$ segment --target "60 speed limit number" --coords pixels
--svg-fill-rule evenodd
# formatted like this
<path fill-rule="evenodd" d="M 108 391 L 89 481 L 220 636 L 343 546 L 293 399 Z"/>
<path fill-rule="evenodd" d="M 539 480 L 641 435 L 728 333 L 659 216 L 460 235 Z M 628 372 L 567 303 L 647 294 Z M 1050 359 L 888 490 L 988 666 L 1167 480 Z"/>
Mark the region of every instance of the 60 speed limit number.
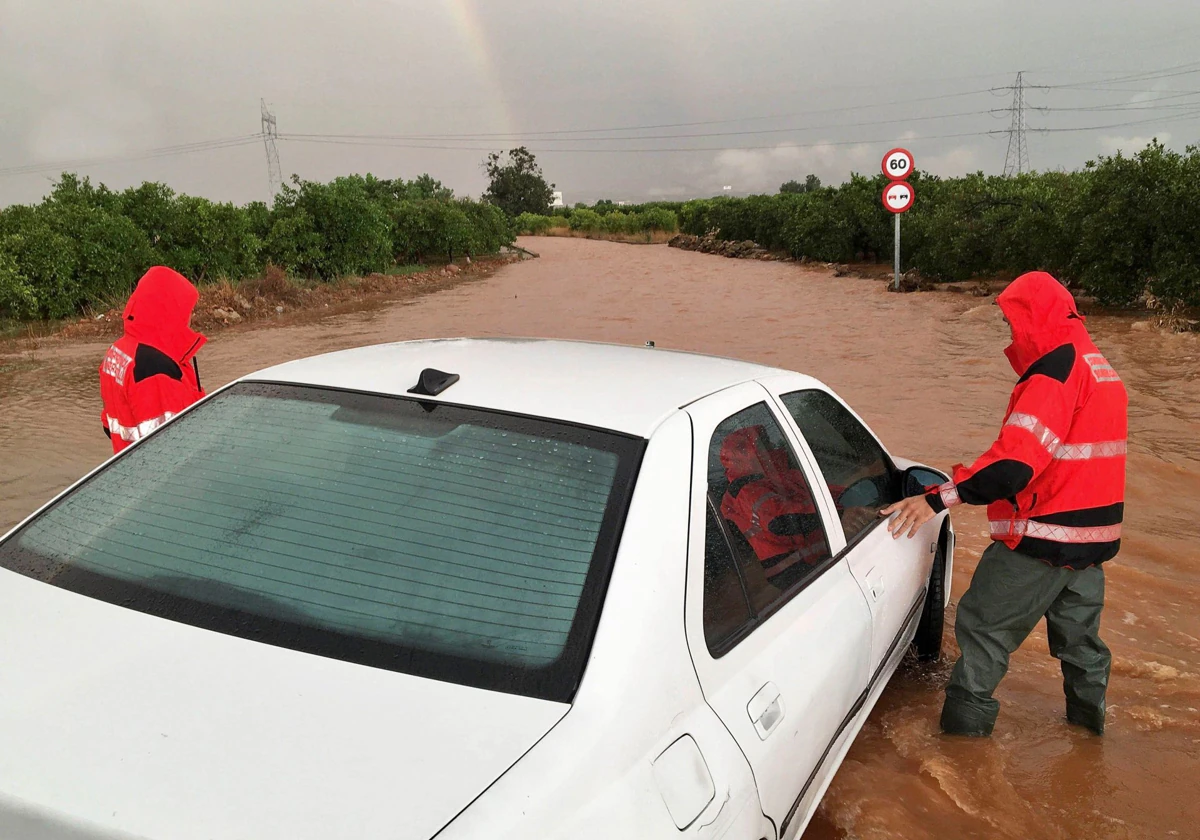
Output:
<path fill-rule="evenodd" d="M 883 159 L 882 166 L 883 174 L 890 180 L 907 180 L 913 169 L 913 157 L 908 150 L 901 148 L 895 148 L 886 153 Z"/>

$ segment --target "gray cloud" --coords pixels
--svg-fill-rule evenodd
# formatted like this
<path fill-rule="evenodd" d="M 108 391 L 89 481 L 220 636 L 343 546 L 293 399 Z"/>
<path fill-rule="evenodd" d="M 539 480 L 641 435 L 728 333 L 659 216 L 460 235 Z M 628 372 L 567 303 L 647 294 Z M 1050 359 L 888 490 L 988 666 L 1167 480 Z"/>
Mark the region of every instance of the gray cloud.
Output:
<path fill-rule="evenodd" d="M 1200 34 L 1200 4 L 1175 0 L 1058 0 L 931 0 L 920 5 L 872 0 L 732 3 L 706 0 L 572 2 L 568 0 L 266 0 L 249 4 L 239 0 L 0 0 L 0 169 L 79 159 L 94 161 L 78 170 L 118 187 L 152 178 L 186 191 L 239 202 L 266 196 L 265 162 L 261 143 L 151 159 L 93 162 L 179 144 L 258 132 L 260 96 L 273 104 L 282 134 L 449 136 L 372 146 L 290 140 L 279 143 L 284 170 L 320 180 L 353 171 L 409 177 L 428 171 L 466 195 L 483 190 L 480 162 L 487 150 L 517 146 L 520 135 L 589 128 L 666 125 L 674 127 L 580 135 L 529 136 L 545 171 L 571 201 L 607 197 L 635 199 L 713 194 L 729 182 L 740 192 L 775 189 L 781 181 L 813 172 L 830 184 L 854 170 L 872 170 L 890 141 L 906 136 L 922 167 L 941 174 L 1000 170 L 1006 141 L 983 133 L 1007 128 L 1007 97 L 987 92 L 1026 68 L 1030 84 L 1079 86 L 1029 92 L 1034 126 L 1096 129 L 1029 136 L 1034 166 L 1076 168 L 1086 159 L 1157 136 L 1181 147 L 1200 134 L 1200 96 L 1163 97 L 1200 89 L 1200 62 L 1159 78 L 1098 82 L 1196 62 L 1193 43 Z M 40 198 L 55 172 L 0 176 L 0 204 Z M 1141 110 L 1063 111 L 1100 106 L 1138 106 Z M 668 147 L 690 151 L 620 151 Z"/>

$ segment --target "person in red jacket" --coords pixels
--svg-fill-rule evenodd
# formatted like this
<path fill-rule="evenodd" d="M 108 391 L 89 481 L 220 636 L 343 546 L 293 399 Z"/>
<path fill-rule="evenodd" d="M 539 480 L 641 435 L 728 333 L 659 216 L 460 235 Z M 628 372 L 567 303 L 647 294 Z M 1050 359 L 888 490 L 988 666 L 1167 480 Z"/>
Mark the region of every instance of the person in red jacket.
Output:
<path fill-rule="evenodd" d="M 760 424 L 736 430 L 724 438 L 719 455 L 729 483 L 720 505 L 721 515 L 735 526 L 760 562 L 768 582 L 784 590 L 801 576 L 805 568 L 828 556 L 828 549 L 818 512 L 803 473 L 791 466 L 787 449 L 768 449 L 765 442 L 766 432 Z"/>
<path fill-rule="evenodd" d="M 1044 615 L 1051 653 L 1061 661 L 1068 721 L 1103 734 L 1111 653 L 1098 635 L 1104 596 L 1103 563 L 1118 554 L 1123 516 L 1128 396 L 1118 375 L 1089 337 L 1071 294 L 1047 272 L 1032 272 L 1019 277 L 996 299 L 1013 334 L 1005 353 L 1018 377 L 999 435 L 993 446 L 969 467 L 955 466 L 951 481 L 884 509 L 882 515 L 898 514 L 889 527 L 897 539 L 907 528 L 909 537 L 938 512 L 962 503 L 987 506 L 992 543 L 982 556 L 969 587 L 959 603 L 955 631 L 962 653 L 950 677 L 941 719 L 942 730 L 951 734 L 990 735 L 1000 707 L 992 694 L 1007 670 L 1009 658 Z"/>
<path fill-rule="evenodd" d="M 206 337 L 190 329 L 190 320 L 199 295 L 195 286 L 180 274 L 169 268 L 158 266 L 150 269 L 139 281 L 125 308 L 123 316 L 124 335 L 110 347 L 100 367 L 100 387 L 103 406 L 101 417 L 103 428 L 116 453 L 143 437 L 204 396 L 195 355 L 206 341 Z"/>

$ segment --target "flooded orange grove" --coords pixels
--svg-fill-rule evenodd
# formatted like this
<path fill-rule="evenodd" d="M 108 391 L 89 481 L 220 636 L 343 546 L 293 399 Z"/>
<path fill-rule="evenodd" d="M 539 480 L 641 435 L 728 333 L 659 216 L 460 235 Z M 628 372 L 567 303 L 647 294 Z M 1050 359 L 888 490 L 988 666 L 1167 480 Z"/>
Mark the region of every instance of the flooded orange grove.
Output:
<path fill-rule="evenodd" d="M 1200 837 L 1200 711 L 1200 340 L 1136 329 L 1128 318 L 1095 314 L 1088 322 L 1096 341 L 1123 377 L 1131 395 L 1126 530 L 1121 555 L 1109 565 L 1103 634 L 1114 654 L 1108 731 L 1102 740 L 1065 724 L 1058 663 L 1048 655 L 1044 626 L 1013 656 L 1011 670 L 997 694 L 1004 707 L 991 740 L 959 740 L 937 734 L 942 689 L 956 650 L 948 629 L 946 660 L 935 669 L 906 668 L 894 678 L 842 766 L 805 838 L 1046 838 Z M 733 260 L 671 249 L 574 239 L 540 238 L 522 242 L 542 257 L 502 268 L 495 275 L 407 301 L 268 326 L 242 325 L 218 333 L 201 355 L 201 370 L 209 390 L 239 375 L 285 360 L 363 344 L 438 336 L 542 336 L 656 345 L 738 357 L 806 372 L 828 382 L 862 414 L 894 452 L 946 468 L 982 452 L 996 433 L 1014 377 L 1001 352 L 1008 334 L 991 300 L 946 294 L 893 295 L 882 284 L 784 263 Z M 8 527 L 105 458 L 110 448 L 100 429 L 96 368 L 106 345 L 97 341 L 50 341 L 34 349 L 11 343 L 0 358 L 0 526 Z M 953 515 L 960 537 L 951 599 L 958 600 L 987 541 L 983 511 L 959 508 Z"/>

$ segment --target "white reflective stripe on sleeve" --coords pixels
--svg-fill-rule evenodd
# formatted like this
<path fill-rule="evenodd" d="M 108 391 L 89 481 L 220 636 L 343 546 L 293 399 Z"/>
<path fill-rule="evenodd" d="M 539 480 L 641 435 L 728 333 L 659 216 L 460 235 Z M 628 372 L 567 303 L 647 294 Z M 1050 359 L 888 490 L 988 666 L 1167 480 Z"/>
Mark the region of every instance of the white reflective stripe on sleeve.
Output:
<path fill-rule="evenodd" d="M 993 537 L 1027 537 L 1063 543 L 1092 543 L 1109 542 L 1119 539 L 1121 535 L 1121 525 L 1077 527 L 1052 524 L 1029 520 L 990 521 L 990 532 Z"/>
<path fill-rule="evenodd" d="M 1023 413 L 1013 413 L 1004 425 L 1022 428 L 1032 433 L 1039 443 L 1057 460 L 1085 460 L 1123 456 L 1127 453 L 1127 441 L 1112 441 L 1073 443 L 1065 444 L 1044 424 L 1035 416 Z"/>
<path fill-rule="evenodd" d="M 773 492 L 769 492 L 764 494 L 757 499 L 752 507 L 751 516 L 751 526 L 742 535 L 749 539 L 762 533 L 764 529 L 760 517 L 760 508 L 767 502 L 773 499 L 782 499 L 785 503 L 789 500 L 780 493 Z"/>
<path fill-rule="evenodd" d="M 107 417 L 110 434 L 115 435 L 128 442 L 135 442 L 148 434 L 174 417 L 176 413 L 168 411 L 158 417 L 143 422 L 131 427 L 124 426 L 112 416 Z"/>
<path fill-rule="evenodd" d="M 1127 454 L 1127 442 L 1122 440 L 1091 443 L 1063 444 L 1054 451 L 1053 458 L 1061 460 L 1085 460 L 1123 456 Z"/>
<path fill-rule="evenodd" d="M 1023 413 L 1013 413 L 1005 422 L 1005 426 L 1012 426 L 1025 429 L 1031 433 L 1043 447 L 1053 454 L 1061 443 L 1059 437 L 1036 417 L 1032 415 Z"/>
<path fill-rule="evenodd" d="M 944 506 L 948 509 L 961 503 L 961 500 L 955 484 L 951 481 L 938 486 L 937 491 L 943 502 Z"/>
<path fill-rule="evenodd" d="M 1083 358 L 1085 362 L 1089 367 L 1093 376 L 1096 381 L 1101 383 L 1112 382 L 1117 382 L 1121 379 L 1112 366 L 1107 361 L 1102 354 L 1097 353 L 1093 354 L 1085 354 Z"/>
<path fill-rule="evenodd" d="M 111 436 L 118 437 L 126 441 L 132 441 L 133 430 L 126 428 L 111 416 L 107 416 L 107 425 Z"/>

